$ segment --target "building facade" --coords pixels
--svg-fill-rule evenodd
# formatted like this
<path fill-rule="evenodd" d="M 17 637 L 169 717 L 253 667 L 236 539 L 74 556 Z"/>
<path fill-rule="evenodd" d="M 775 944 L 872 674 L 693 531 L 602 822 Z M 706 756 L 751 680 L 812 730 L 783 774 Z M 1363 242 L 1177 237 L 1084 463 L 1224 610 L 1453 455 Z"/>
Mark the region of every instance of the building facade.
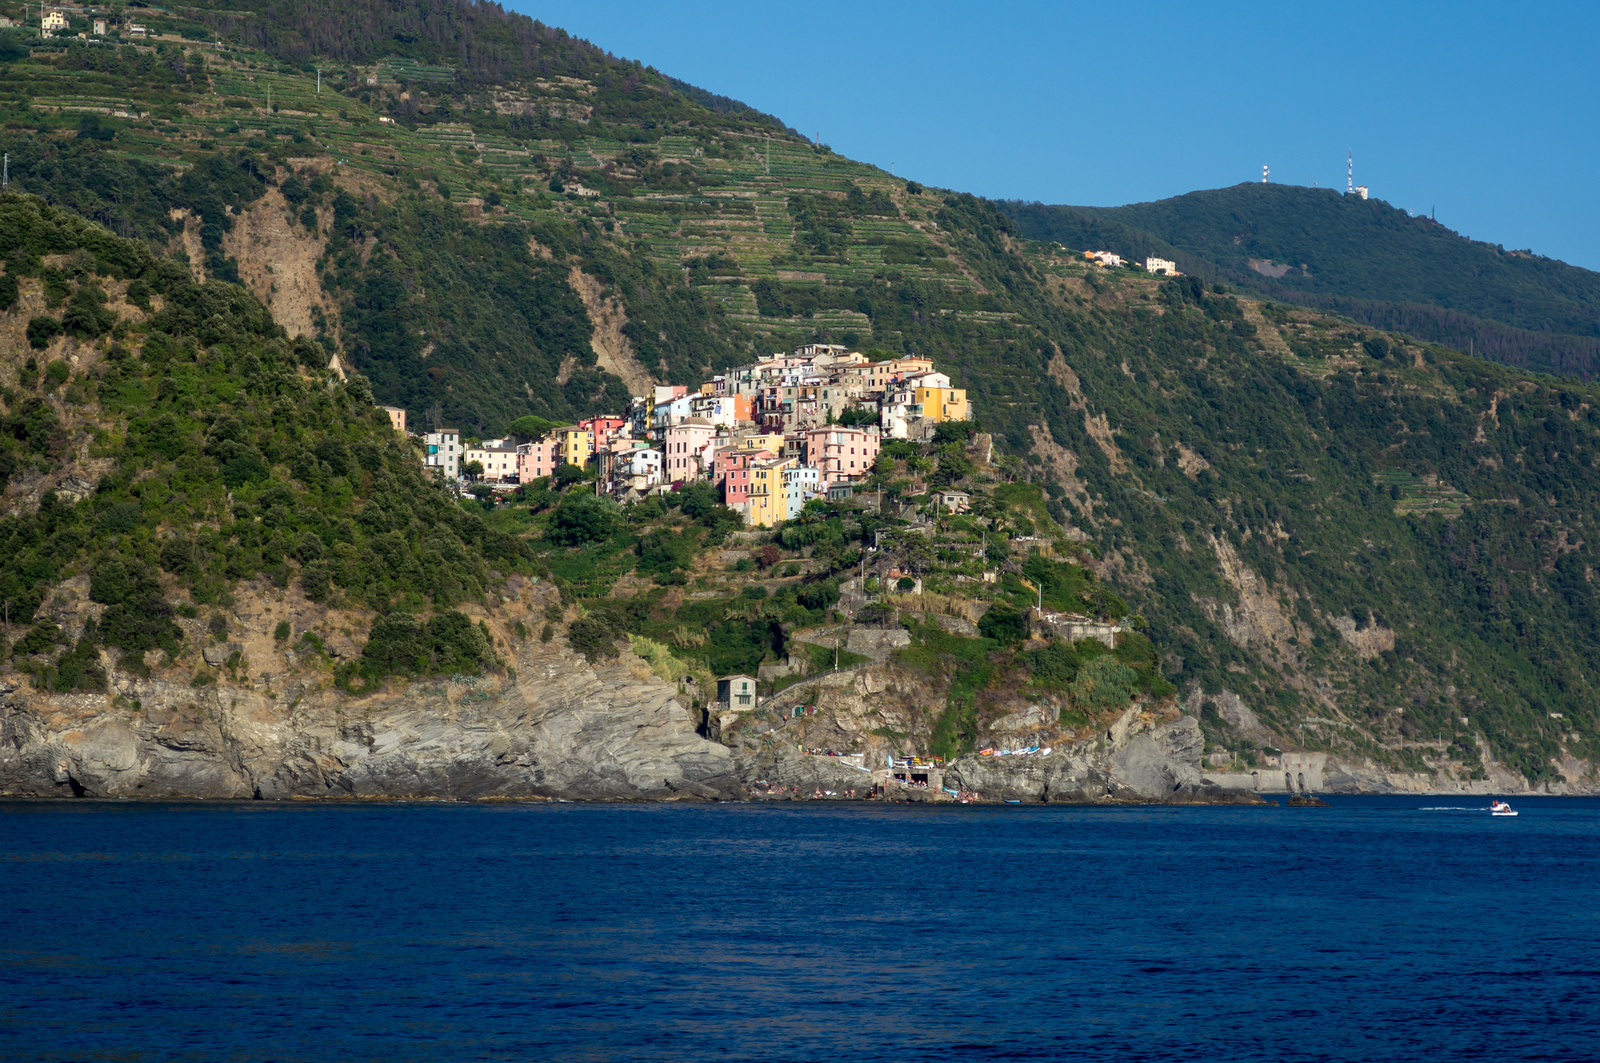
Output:
<path fill-rule="evenodd" d="M 666 429 L 664 436 L 664 464 L 663 475 L 668 482 L 688 482 L 704 478 L 706 473 L 706 453 L 716 435 L 716 427 L 702 418 L 693 417 Z"/>
<path fill-rule="evenodd" d="M 462 461 L 462 452 L 461 436 L 458 429 L 450 428 L 442 428 L 437 431 L 428 433 L 424 438 L 425 450 L 425 466 L 431 469 L 438 469 L 440 474 L 447 480 L 459 480 Z"/>
<path fill-rule="evenodd" d="M 865 477 L 877 458 L 882 441 L 878 426 L 854 427 L 830 426 L 806 431 L 806 465 L 819 469 L 824 481 L 829 483 L 847 480 L 854 481 Z"/>
<path fill-rule="evenodd" d="M 518 448 L 503 440 L 495 440 L 476 447 L 469 446 L 463 449 L 463 467 L 475 461 L 481 465 L 482 471 L 478 476 L 483 482 L 496 483 L 520 483 Z"/>

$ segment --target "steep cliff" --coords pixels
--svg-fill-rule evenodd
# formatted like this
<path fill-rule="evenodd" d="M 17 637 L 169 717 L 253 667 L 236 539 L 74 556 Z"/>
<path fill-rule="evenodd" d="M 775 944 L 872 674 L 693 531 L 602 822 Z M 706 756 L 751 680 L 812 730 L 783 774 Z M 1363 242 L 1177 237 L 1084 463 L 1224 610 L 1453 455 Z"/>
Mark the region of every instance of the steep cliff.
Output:
<path fill-rule="evenodd" d="M 631 654 L 596 667 L 558 640 L 515 639 L 515 624 L 543 610 L 554 591 L 518 579 L 496 606 L 471 611 L 508 650 L 509 668 L 498 674 L 433 676 L 360 697 L 343 693 L 332 683 L 332 661 L 274 644 L 273 628 L 280 618 L 315 626 L 314 606 L 293 595 L 258 585 L 240 592 L 229 643 L 203 648 L 202 675 L 219 679 L 194 686 L 187 657 L 144 677 L 119 669 L 108 653 L 103 662 L 112 677 L 107 692 L 56 694 L 38 690 L 26 675 L 8 675 L 0 701 L 0 794 L 33 796 L 248 798 L 278 799 L 323 797 L 652 799 L 731 798 L 742 794 L 733 757 L 726 747 L 702 738 L 676 690 Z"/>

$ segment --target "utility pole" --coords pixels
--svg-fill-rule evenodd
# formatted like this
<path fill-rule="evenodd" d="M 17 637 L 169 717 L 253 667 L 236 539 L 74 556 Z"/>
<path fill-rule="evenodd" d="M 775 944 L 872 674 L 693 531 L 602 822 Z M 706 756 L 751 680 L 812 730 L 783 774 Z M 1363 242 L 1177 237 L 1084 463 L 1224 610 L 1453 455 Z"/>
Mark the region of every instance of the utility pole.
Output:
<path fill-rule="evenodd" d="M 0 178 L 0 187 L 9 188 L 9 153 L 4 153 L 3 178 Z"/>
<path fill-rule="evenodd" d="M 316 74 L 317 78 L 316 87 L 316 94 L 320 96 L 320 93 L 322 74 L 320 67 L 316 67 Z"/>

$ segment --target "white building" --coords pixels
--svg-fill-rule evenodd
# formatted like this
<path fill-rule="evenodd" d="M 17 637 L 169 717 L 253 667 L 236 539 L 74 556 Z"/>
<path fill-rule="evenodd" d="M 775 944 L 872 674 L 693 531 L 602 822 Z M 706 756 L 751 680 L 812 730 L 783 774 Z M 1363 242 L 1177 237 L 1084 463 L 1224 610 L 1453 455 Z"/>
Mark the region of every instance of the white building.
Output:
<path fill-rule="evenodd" d="M 1119 267 L 1124 263 L 1119 255 L 1108 251 L 1088 251 L 1083 254 L 1085 258 L 1097 262 L 1106 267 Z"/>
<path fill-rule="evenodd" d="M 463 451 L 459 429 L 449 428 L 442 428 L 438 431 L 429 433 L 423 438 L 426 448 L 425 467 L 440 469 L 441 474 L 445 479 L 453 481 L 459 480 Z"/>
<path fill-rule="evenodd" d="M 950 389 L 952 385 L 950 378 L 947 374 L 940 372 L 929 372 L 910 377 L 903 381 L 903 386 L 910 389 L 927 388 Z"/>
<path fill-rule="evenodd" d="M 1170 276 L 1178 276 L 1179 274 L 1174 261 L 1152 256 L 1144 259 L 1144 269 L 1148 272 L 1155 274 L 1164 274 Z"/>
<path fill-rule="evenodd" d="M 481 479 L 485 482 L 519 482 L 518 448 L 502 439 L 486 441 L 479 447 L 466 447 L 463 451 L 463 466 L 477 460 L 482 467 Z"/>
<path fill-rule="evenodd" d="M 823 482 L 820 468 L 800 465 L 782 469 L 782 478 L 786 499 L 785 511 L 787 518 L 792 519 L 799 514 L 805 503 L 813 497 L 826 497 L 826 488 Z"/>
<path fill-rule="evenodd" d="M 655 448 L 639 448 L 618 457 L 616 467 L 616 478 L 628 481 L 631 487 L 641 490 L 660 484 L 662 480 L 663 453 Z"/>
<path fill-rule="evenodd" d="M 923 405 L 915 399 L 915 389 L 894 387 L 886 390 L 880 408 L 880 423 L 884 437 L 894 439 L 906 439 L 920 436 L 917 430 L 924 416 Z"/>
<path fill-rule="evenodd" d="M 67 29 L 68 21 L 65 15 L 58 11 L 51 11 L 44 15 L 41 22 L 42 29 L 47 32 Z"/>
<path fill-rule="evenodd" d="M 656 403 L 652 409 L 650 427 L 658 435 L 667 428 L 679 424 L 693 416 L 693 401 L 695 396 L 684 395 Z"/>

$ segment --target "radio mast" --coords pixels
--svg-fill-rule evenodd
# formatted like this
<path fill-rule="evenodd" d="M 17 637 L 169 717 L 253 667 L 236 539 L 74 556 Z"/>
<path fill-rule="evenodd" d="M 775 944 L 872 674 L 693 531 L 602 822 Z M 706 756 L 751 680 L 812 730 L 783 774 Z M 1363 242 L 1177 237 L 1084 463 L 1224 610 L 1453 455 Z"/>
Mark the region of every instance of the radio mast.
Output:
<path fill-rule="evenodd" d="M 1353 149 L 1347 157 L 1347 195 L 1354 195 L 1353 172 Z"/>
<path fill-rule="evenodd" d="M 1262 183 L 1268 183 L 1269 173 L 1269 166 L 1264 164 L 1263 169 Z"/>

